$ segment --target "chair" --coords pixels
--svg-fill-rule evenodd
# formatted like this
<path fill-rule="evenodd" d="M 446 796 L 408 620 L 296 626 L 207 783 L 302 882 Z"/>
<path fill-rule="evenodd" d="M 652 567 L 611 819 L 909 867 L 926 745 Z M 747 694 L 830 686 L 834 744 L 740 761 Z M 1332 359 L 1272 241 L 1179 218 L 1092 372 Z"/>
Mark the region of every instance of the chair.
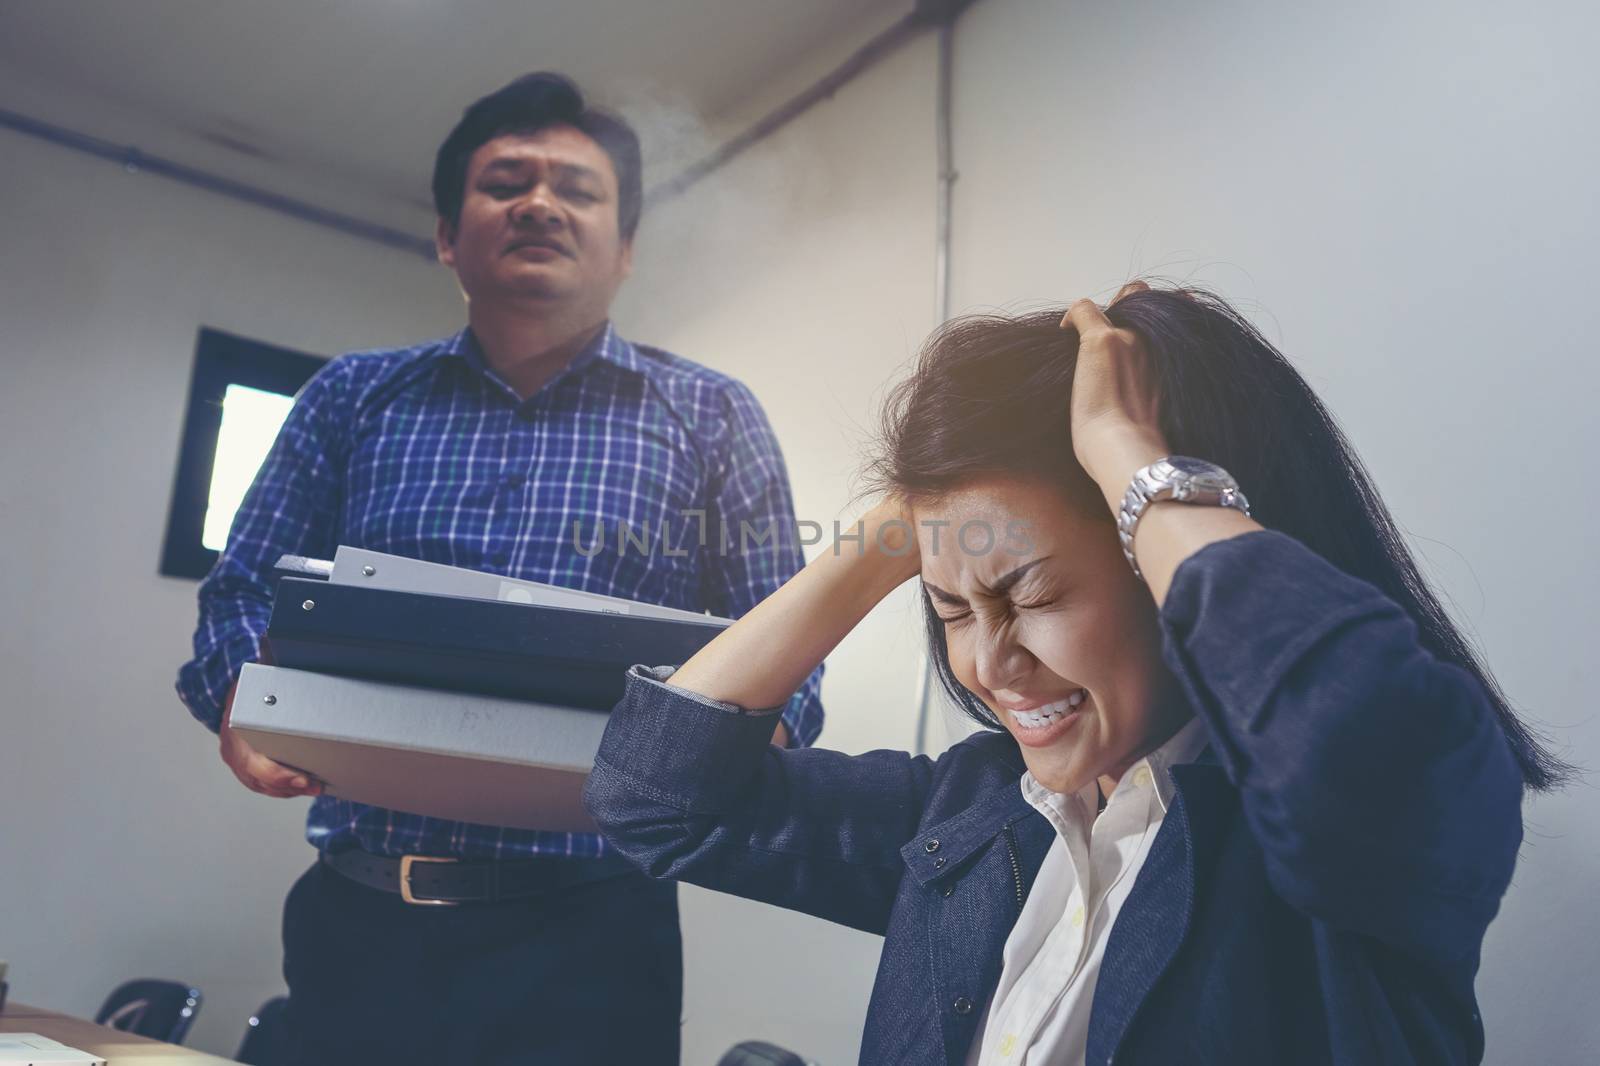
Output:
<path fill-rule="evenodd" d="M 201 991 L 184 983 L 158 979 L 142 979 L 124 983 L 112 992 L 95 1016 L 95 1023 L 133 1034 L 173 1044 L 181 1044 L 201 1006 L 202 996 Z"/>
<path fill-rule="evenodd" d="M 284 1015 L 288 1002 L 288 996 L 278 996 L 266 1001 L 249 1020 L 245 1035 L 235 1056 L 236 1061 L 247 1066 L 292 1066 Z"/>
<path fill-rule="evenodd" d="M 717 1066 L 811 1066 L 799 1056 L 778 1046 L 762 1041 L 744 1041 L 732 1048 L 719 1059 Z"/>

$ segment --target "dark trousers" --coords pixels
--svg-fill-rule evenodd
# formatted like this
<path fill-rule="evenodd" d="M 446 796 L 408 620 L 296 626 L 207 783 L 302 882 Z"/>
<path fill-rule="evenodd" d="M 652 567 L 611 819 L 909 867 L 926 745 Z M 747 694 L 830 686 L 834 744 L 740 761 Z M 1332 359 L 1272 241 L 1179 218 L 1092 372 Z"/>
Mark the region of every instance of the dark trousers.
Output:
<path fill-rule="evenodd" d="M 355 883 L 318 863 L 299 879 L 286 901 L 284 920 L 285 974 L 290 992 L 287 1026 L 299 1066 L 330 1064 L 551 1064 L 555 1066 L 677 1066 L 682 997 L 682 957 L 675 885 L 632 872 L 512 902 L 451 907 L 421 907 Z"/>

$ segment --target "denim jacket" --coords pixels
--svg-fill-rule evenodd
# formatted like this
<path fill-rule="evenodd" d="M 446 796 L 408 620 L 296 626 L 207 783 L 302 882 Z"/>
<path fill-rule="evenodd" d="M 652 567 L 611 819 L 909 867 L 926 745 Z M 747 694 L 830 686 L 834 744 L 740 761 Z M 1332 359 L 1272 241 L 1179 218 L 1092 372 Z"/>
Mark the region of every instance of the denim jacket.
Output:
<path fill-rule="evenodd" d="M 1181 564 L 1161 612 L 1165 660 L 1211 737 L 1200 760 L 1172 768 L 1176 796 L 1112 931 L 1091 1006 L 1088 1064 L 1307 1064 L 1470 1063 L 1482 1060 L 1483 1033 L 1473 991 L 1483 935 L 1509 882 L 1521 837 L 1521 775 L 1489 701 L 1473 677 L 1423 650 L 1414 624 L 1394 602 L 1280 533 L 1261 530 L 1207 546 Z M 852 756 L 822 749 L 784 750 L 769 745 L 775 711 L 748 711 L 660 683 L 669 672 L 635 668 L 609 724 L 585 793 L 589 809 L 616 848 L 650 872 L 815 915 L 886 937 L 860 1050 L 863 1065 L 963 1063 L 1000 970 L 1003 949 L 1054 834 L 1022 796 L 1020 750 L 1007 733 L 981 732 L 935 759 L 887 750 Z"/>

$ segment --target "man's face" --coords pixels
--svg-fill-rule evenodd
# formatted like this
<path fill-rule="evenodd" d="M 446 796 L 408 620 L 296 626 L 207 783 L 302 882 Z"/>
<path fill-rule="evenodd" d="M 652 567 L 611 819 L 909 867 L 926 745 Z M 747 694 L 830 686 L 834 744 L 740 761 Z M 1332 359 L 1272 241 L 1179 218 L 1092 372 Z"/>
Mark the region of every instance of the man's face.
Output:
<path fill-rule="evenodd" d="M 440 219 L 436 239 L 440 261 L 453 268 L 469 301 L 482 304 L 558 305 L 602 318 L 632 265 L 632 246 L 619 233 L 617 177 L 608 155 L 593 140 L 570 126 L 555 126 L 532 133 L 507 134 L 484 143 L 469 158 L 461 213 L 456 224 Z"/>

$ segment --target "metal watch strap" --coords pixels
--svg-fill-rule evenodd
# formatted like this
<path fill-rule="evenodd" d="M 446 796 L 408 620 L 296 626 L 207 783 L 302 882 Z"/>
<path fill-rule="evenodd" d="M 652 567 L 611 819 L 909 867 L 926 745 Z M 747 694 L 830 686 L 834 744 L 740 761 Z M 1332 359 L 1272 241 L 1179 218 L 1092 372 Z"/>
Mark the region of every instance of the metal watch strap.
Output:
<path fill-rule="evenodd" d="M 1134 474 L 1124 495 L 1117 517 L 1118 536 L 1126 559 L 1138 580 L 1145 580 L 1134 553 L 1134 538 L 1140 521 L 1151 503 L 1166 501 L 1233 508 L 1248 516 L 1251 512 L 1248 500 L 1227 472 L 1211 464 L 1178 456 L 1168 456 L 1151 463 Z M 1174 461 L 1203 469 L 1206 476 L 1199 477 L 1174 465 Z"/>

